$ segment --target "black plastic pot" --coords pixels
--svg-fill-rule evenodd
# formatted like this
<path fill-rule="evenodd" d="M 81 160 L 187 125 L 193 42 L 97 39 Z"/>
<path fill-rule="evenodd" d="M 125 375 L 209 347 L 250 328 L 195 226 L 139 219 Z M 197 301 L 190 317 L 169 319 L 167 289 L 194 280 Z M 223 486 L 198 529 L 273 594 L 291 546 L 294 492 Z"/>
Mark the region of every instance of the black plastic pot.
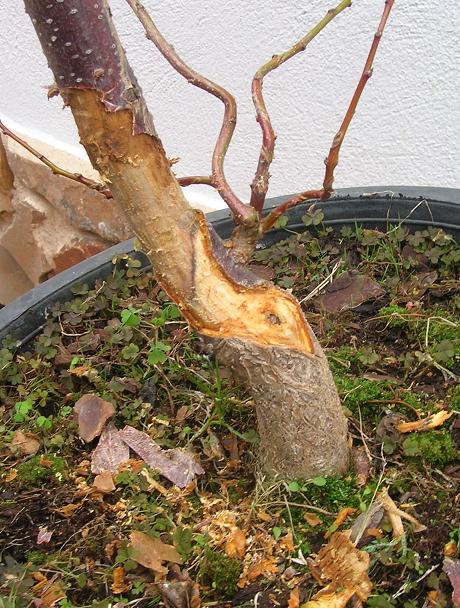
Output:
<path fill-rule="evenodd" d="M 460 190 L 443 188 L 388 186 L 380 186 L 339 190 L 334 198 L 319 205 L 324 213 L 324 224 L 335 227 L 358 224 L 368 227 L 383 229 L 392 224 L 403 223 L 413 230 L 419 230 L 431 225 L 440 227 L 453 235 L 460 243 Z M 132 239 L 110 248 L 51 278 L 17 299 L 0 311 L 0 344 L 7 335 L 17 340 L 18 347 L 26 343 L 39 333 L 45 322 L 47 311 L 56 303 L 72 298 L 71 288 L 76 284 L 85 283 L 92 287 L 96 280 L 108 276 L 113 269 L 112 258 L 126 254 L 134 255 L 140 259 L 143 267 L 148 268 L 150 263 L 144 254 L 134 251 Z M 207 217 L 221 237 L 229 237 L 234 225 L 227 210 L 209 213 Z M 289 220 L 287 228 L 296 231 L 306 230 L 301 218 L 311 201 L 292 209 L 288 213 Z M 265 243 L 270 244 L 286 236 L 285 230 L 273 230 L 266 236 Z M 267 210 L 280 204 L 285 196 L 268 200 Z"/>

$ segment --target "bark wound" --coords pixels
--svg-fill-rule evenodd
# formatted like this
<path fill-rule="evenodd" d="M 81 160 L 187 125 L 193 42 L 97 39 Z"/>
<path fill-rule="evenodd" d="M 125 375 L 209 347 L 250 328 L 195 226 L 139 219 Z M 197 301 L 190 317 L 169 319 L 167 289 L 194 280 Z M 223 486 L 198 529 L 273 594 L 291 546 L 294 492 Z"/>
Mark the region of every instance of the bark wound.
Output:
<path fill-rule="evenodd" d="M 262 460 L 266 470 L 286 477 L 303 477 L 344 471 L 347 459 L 346 423 L 326 360 L 296 300 L 289 294 L 258 279 L 228 254 L 217 236 L 209 229 L 203 214 L 190 208 L 171 169 L 138 86 L 131 72 L 111 20 L 106 0 L 25 0 L 26 7 L 32 18 L 64 101 L 71 108 L 83 144 L 91 160 L 127 217 L 151 260 L 157 280 L 176 303 L 192 326 L 212 340 L 217 357 L 233 367 L 253 391 L 259 420 Z"/>

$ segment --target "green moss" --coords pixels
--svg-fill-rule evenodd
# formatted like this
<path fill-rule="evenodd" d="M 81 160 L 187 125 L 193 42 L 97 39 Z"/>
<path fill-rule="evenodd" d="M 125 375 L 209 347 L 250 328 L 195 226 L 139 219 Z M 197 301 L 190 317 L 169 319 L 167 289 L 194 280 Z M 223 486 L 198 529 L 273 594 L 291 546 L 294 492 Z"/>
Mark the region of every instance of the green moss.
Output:
<path fill-rule="evenodd" d="M 354 414 L 358 413 L 359 408 L 367 404 L 371 401 L 390 399 L 392 398 L 392 394 L 386 383 L 372 381 L 362 378 L 358 378 L 334 373 L 334 378 L 344 406 L 350 410 Z"/>
<path fill-rule="evenodd" d="M 66 468 L 65 460 L 61 457 L 55 456 L 50 454 L 46 456 L 47 465 L 45 467 L 41 462 L 41 456 L 34 456 L 28 460 L 21 463 L 18 467 L 18 479 L 25 484 L 34 485 L 39 485 L 48 479 L 54 477 L 60 480 L 64 479 Z"/>
<path fill-rule="evenodd" d="M 435 466 L 443 467 L 460 457 L 460 451 L 456 449 L 455 444 L 452 437 L 448 431 L 442 430 L 440 431 L 429 431 L 421 433 L 412 433 L 407 436 L 403 443 L 404 452 L 407 456 L 417 458 Z"/>
<path fill-rule="evenodd" d="M 390 305 L 381 308 L 379 312 L 379 316 L 384 317 L 388 327 L 406 327 L 411 317 L 411 313 L 407 309 L 397 305 Z"/>
<path fill-rule="evenodd" d="M 217 592 L 221 593 L 223 597 L 231 597 L 235 592 L 237 588 L 237 583 L 242 571 L 241 563 L 237 559 L 231 558 L 222 553 L 207 548 L 205 552 L 204 559 L 200 567 L 201 576 L 205 583 L 211 582 L 212 586 Z"/>
<path fill-rule="evenodd" d="M 41 551 L 35 550 L 33 551 L 28 551 L 26 555 L 27 562 L 30 562 L 31 564 L 38 565 L 43 564 L 47 561 L 48 557 L 46 553 L 45 553 Z"/>
<path fill-rule="evenodd" d="M 318 485 L 315 483 L 310 483 L 302 488 L 304 494 L 311 503 L 331 511 L 337 511 L 344 507 L 359 507 L 360 500 L 355 478 L 352 476 L 342 477 L 329 476 L 331 477 L 317 478 L 324 480 L 324 485 Z"/>

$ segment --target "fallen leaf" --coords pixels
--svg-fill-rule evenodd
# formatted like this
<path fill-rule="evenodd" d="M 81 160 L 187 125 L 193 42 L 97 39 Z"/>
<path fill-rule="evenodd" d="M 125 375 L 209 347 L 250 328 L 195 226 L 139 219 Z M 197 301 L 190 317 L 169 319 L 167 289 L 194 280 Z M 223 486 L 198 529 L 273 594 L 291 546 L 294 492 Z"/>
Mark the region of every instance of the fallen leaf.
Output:
<path fill-rule="evenodd" d="M 453 412 L 449 412 L 445 409 L 440 411 L 426 417 L 426 418 L 417 420 L 412 422 L 400 422 L 397 426 L 397 430 L 401 433 L 405 433 L 430 430 L 440 426 L 453 415 Z"/>
<path fill-rule="evenodd" d="M 371 535 L 369 531 L 377 529 L 383 518 L 385 513 L 383 506 L 380 502 L 376 501 L 370 505 L 368 509 L 357 517 L 351 529 L 350 540 L 357 546 L 366 544 L 367 537 Z"/>
<path fill-rule="evenodd" d="M 37 584 L 32 587 L 34 594 L 38 596 L 33 601 L 35 608 L 50 608 L 56 605 L 61 600 L 65 599 L 66 595 L 62 585 L 62 582 L 54 577 L 49 581 L 44 577 L 39 580 Z"/>
<path fill-rule="evenodd" d="M 187 487 L 194 478 L 196 474 L 202 474 L 205 472 L 192 454 L 182 450 L 172 450 L 168 452 L 164 451 L 158 444 L 145 433 L 137 430 L 130 426 L 125 426 L 123 430 L 119 431 L 119 435 L 124 442 L 134 451 L 151 467 L 157 470 L 165 477 L 180 488 Z"/>
<path fill-rule="evenodd" d="M 443 564 L 443 570 L 448 576 L 452 586 L 453 587 L 452 600 L 454 607 L 456 608 L 460 607 L 460 559 L 454 559 L 449 557 L 445 557 Z"/>
<path fill-rule="evenodd" d="M 327 545 L 321 548 L 315 561 L 311 567 L 317 579 L 327 586 L 320 591 L 308 602 L 302 605 L 302 608 L 344 608 L 351 597 L 355 595 L 362 602 L 366 602 L 372 588 L 372 584 L 367 573 L 370 562 L 369 554 L 356 548 L 349 538 L 351 532 L 336 532 L 331 537 Z"/>
<path fill-rule="evenodd" d="M 358 488 L 366 484 L 370 474 L 370 462 L 364 446 L 352 449 L 352 457 L 353 465 L 357 478 L 357 482 Z"/>
<path fill-rule="evenodd" d="M 120 464 L 129 461 L 129 447 L 121 438 L 118 431 L 111 422 L 103 431 L 100 438 L 97 446 L 92 454 L 91 461 L 91 471 L 96 474 L 102 473 L 104 471 L 109 471 L 113 473 L 117 473 Z"/>
<path fill-rule="evenodd" d="M 90 393 L 82 396 L 76 403 L 74 407 L 74 411 L 77 415 L 79 431 L 79 435 L 87 444 L 96 437 L 100 435 L 108 419 L 112 417 L 115 413 L 115 407 L 110 403 L 102 399 L 96 395 Z"/>
<path fill-rule="evenodd" d="M 86 376 L 91 369 L 92 369 L 91 366 L 85 365 L 81 365 L 83 366 L 77 366 L 72 368 L 68 370 L 69 374 L 73 375 L 77 377 L 81 377 Z"/>
<path fill-rule="evenodd" d="M 458 548 L 456 543 L 454 543 L 456 542 L 452 540 L 450 541 L 444 545 L 443 553 L 445 557 L 456 557 L 458 552 Z"/>
<path fill-rule="evenodd" d="M 17 477 L 18 473 L 16 469 L 11 469 L 6 475 L 4 479 L 5 482 L 10 482 L 14 480 Z"/>
<path fill-rule="evenodd" d="M 119 594 L 124 593 L 130 590 L 132 586 L 131 583 L 127 583 L 125 580 L 125 572 L 123 566 L 119 566 L 114 568 L 112 575 L 113 581 L 111 587 L 112 592 L 115 594 Z"/>
<path fill-rule="evenodd" d="M 299 608 L 300 602 L 300 600 L 299 587 L 295 587 L 295 588 L 291 590 L 290 595 L 288 601 L 288 608 Z"/>
<path fill-rule="evenodd" d="M 342 525 L 348 516 L 356 512 L 356 508 L 346 507 L 341 510 L 336 518 L 331 525 L 329 529 L 324 536 L 326 539 L 330 537 L 332 533 L 336 531 L 338 527 Z"/>
<path fill-rule="evenodd" d="M 428 287 L 434 283 L 438 279 L 438 274 L 435 270 L 430 272 L 423 272 L 415 274 L 410 280 L 399 285 L 399 291 L 401 295 L 413 298 L 419 298 L 427 291 Z"/>
<path fill-rule="evenodd" d="M 11 441 L 10 446 L 11 451 L 18 451 L 24 455 L 35 455 L 40 448 L 40 443 L 38 439 L 34 434 L 30 433 L 24 433 L 20 430 L 16 430 Z"/>
<path fill-rule="evenodd" d="M 316 514 L 307 512 L 308 513 L 305 513 L 303 517 L 306 522 L 312 527 L 315 527 L 323 523 L 322 521 Z"/>
<path fill-rule="evenodd" d="M 72 503 L 65 505 L 60 508 L 54 510 L 67 518 L 71 517 L 75 512 L 77 510 L 81 507 L 82 503 Z"/>
<path fill-rule="evenodd" d="M 156 586 L 161 594 L 167 608 L 199 608 L 201 603 L 198 585 L 189 578 L 187 580 L 183 580 L 160 583 Z"/>
<path fill-rule="evenodd" d="M 291 531 L 289 531 L 284 537 L 279 540 L 279 544 L 289 553 L 293 552 L 295 548 L 293 539 L 293 535 Z"/>
<path fill-rule="evenodd" d="M 161 562 L 166 562 L 181 563 L 181 558 L 178 552 L 172 545 L 168 545 L 164 543 L 158 538 L 154 538 L 138 531 L 133 531 L 130 536 L 130 545 L 132 550 L 131 557 L 133 560 L 147 568 L 151 569 L 160 574 L 166 574 L 169 570 L 163 566 Z"/>
<path fill-rule="evenodd" d="M 93 487 L 97 490 L 102 493 L 110 493 L 116 489 L 113 479 L 113 474 L 109 471 L 104 471 L 96 476 L 93 483 Z"/>
<path fill-rule="evenodd" d="M 248 565 L 244 570 L 238 582 L 238 587 L 242 588 L 258 578 L 260 576 L 267 576 L 277 574 L 278 570 L 274 556 L 264 557 L 266 558 L 258 556 L 256 561 Z"/>
<path fill-rule="evenodd" d="M 39 528 L 36 540 L 37 544 L 43 544 L 48 543 L 51 539 L 53 532 L 48 530 L 47 526 L 44 526 Z"/>
<path fill-rule="evenodd" d="M 244 532 L 239 528 L 235 526 L 235 527 L 231 529 L 230 534 L 225 544 L 225 553 L 230 557 L 234 557 L 242 559 L 245 555 L 246 541 L 246 536 Z"/>
<path fill-rule="evenodd" d="M 257 514 L 258 519 L 264 522 L 271 522 L 273 518 L 271 515 L 262 510 L 259 510 Z"/>
<path fill-rule="evenodd" d="M 343 273 L 326 288 L 326 293 L 318 299 L 320 307 L 326 312 L 332 314 L 337 314 L 341 312 L 355 308 L 368 300 L 373 300 L 379 298 L 385 293 L 382 287 L 372 279 L 366 275 L 358 273 L 352 271 Z"/>

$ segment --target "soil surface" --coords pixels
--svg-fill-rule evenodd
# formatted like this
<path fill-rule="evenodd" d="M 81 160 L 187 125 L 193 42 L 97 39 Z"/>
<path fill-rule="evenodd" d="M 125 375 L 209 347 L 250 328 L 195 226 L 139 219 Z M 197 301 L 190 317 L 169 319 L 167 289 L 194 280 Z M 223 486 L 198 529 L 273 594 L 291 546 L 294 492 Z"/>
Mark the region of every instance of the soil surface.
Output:
<path fill-rule="evenodd" d="M 234 380 L 230 369 L 219 367 L 153 280 L 140 272 L 137 260 L 118 260 L 110 277 L 93 288 L 76 285 L 73 300 L 53 308 L 41 336 L 19 353 L 11 341 L 0 352 L 0 599 L 1 607 L 169 606 L 175 608 L 214 606 L 299 608 L 327 583 L 317 575 L 317 553 L 342 531 L 369 560 L 367 574 L 373 586 L 367 596 L 334 605 L 413 608 L 453 606 L 450 567 L 459 567 L 460 527 L 460 326 L 460 248 L 451 237 L 435 227 L 410 235 L 401 225 L 384 233 L 357 227 L 336 232 L 322 226 L 320 213 L 313 209 L 303 219 L 314 231 L 290 235 L 269 249 L 257 249 L 252 270 L 295 294 L 327 354 L 349 423 L 353 460 L 348 475 L 286 482 L 265 480 L 257 469 L 257 427 L 251 398 Z M 95 470 L 93 452 L 102 442 L 114 460 L 114 445 L 98 435 L 132 426 L 156 443 L 146 451 L 130 449 L 130 457 L 106 475 Z M 171 471 L 147 465 L 159 453 L 170 464 L 177 457 L 187 458 L 193 480 L 179 488 Z M 97 434 L 86 442 L 82 438 L 82 415 L 73 410 L 83 396 L 92 417 L 86 424 Z M 396 518 L 404 529 L 398 536 Z"/>

